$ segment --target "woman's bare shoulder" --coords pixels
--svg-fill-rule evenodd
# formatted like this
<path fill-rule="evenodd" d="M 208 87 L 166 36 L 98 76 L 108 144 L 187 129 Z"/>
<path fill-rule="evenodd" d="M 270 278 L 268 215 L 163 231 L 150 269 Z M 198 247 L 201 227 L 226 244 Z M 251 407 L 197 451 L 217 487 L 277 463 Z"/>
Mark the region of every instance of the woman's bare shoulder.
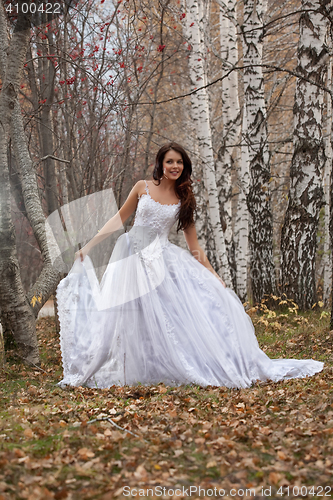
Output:
<path fill-rule="evenodd" d="M 135 184 L 133 189 L 135 190 L 139 197 L 143 194 L 146 193 L 146 187 L 148 183 L 146 180 L 140 180 Z"/>

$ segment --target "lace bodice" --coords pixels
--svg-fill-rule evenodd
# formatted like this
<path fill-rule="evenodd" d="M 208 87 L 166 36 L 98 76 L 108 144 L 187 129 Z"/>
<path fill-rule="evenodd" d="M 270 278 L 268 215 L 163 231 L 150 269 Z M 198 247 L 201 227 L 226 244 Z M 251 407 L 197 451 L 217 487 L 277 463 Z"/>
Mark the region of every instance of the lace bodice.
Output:
<path fill-rule="evenodd" d="M 169 233 L 173 225 L 177 220 L 181 201 L 176 204 L 162 204 L 154 200 L 150 195 L 147 183 L 146 184 L 146 193 L 142 195 L 139 199 L 135 216 L 134 227 L 147 228 L 148 232 L 158 235 L 162 244 L 167 242 Z"/>

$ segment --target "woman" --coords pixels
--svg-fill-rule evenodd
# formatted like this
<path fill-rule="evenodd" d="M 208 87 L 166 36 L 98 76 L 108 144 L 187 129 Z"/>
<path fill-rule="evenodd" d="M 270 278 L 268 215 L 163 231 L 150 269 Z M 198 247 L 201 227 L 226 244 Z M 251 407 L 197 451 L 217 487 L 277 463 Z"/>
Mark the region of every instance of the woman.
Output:
<path fill-rule="evenodd" d="M 279 380 L 312 375 L 322 370 L 323 363 L 312 360 L 272 360 L 259 348 L 252 323 L 238 298 L 223 282 L 213 269 L 198 242 L 194 222 L 195 199 L 191 187 L 191 161 L 183 148 L 175 143 L 169 143 L 159 150 L 153 175 L 154 182 L 139 181 L 133 188 L 124 204 L 116 215 L 112 217 L 92 240 L 76 254 L 77 258 L 70 273 L 58 286 L 57 295 L 61 329 L 60 333 L 64 372 L 64 377 L 60 385 L 86 386 L 104 388 L 116 384 L 121 385 L 165 383 L 171 385 L 194 383 L 203 386 L 248 387 L 257 380 Z M 136 209 L 133 228 L 118 239 L 100 286 L 88 253 L 97 244 L 122 226 Z M 177 220 L 177 230 L 183 230 L 190 253 L 170 243 L 168 239 L 169 231 Z"/>

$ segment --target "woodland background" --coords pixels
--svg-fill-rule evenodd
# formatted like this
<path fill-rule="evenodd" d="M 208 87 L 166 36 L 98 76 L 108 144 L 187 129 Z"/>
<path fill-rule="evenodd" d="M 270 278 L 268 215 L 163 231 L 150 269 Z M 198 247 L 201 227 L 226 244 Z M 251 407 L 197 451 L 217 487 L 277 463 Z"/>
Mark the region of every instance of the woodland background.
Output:
<path fill-rule="evenodd" d="M 332 6 L 329 1 L 197 0 L 119 0 L 102 0 L 63 4 L 63 14 L 53 19 L 40 12 L 31 18 L 11 12 L 9 1 L 0 12 L 0 316 L 6 352 L 0 349 L 0 500 L 97 499 L 123 498 L 123 486 L 140 489 L 151 499 L 147 490 L 159 485 L 171 489 L 192 487 L 236 489 L 235 499 L 242 499 L 250 488 L 258 499 L 296 497 L 317 499 L 332 496 L 332 447 L 333 443 L 332 356 L 333 331 L 330 322 L 332 223 L 331 177 L 332 103 Z M 81 387 L 62 390 L 56 385 L 62 375 L 59 335 L 53 318 L 35 320 L 42 306 L 53 294 L 65 270 L 53 262 L 47 238 L 46 218 L 71 202 L 111 188 L 120 206 L 137 179 L 150 178 L 158 146 L 175 139 L 189 150 L 194 166 L 194 187 L 198 203 L 197 231 L 214 267 L 247 304 L 260 346 L 270 357 L 315 358 L 324 362 L 324 371 L 310 378 L 260 383 L 246 389 L 153 386 L 115 387 L 103 391 Z M 184 246 L 183 235 L 173 233 L 172 240 Z"/>
<path fill-rule="evenodd" d="M 259 302 L 267 295 L 285 295 L 305 311 L 319 303 L 328 305 L 331 293 L 330 184 L 332 161 L 331 143 L 332 57 L 331 27 L 332 9 L 329 1 L 273 1 L 255 0 L 122 1 L 81 2 L 63 6 L 63 15 L 53 18 L 41 11 L 31 18 L 21 13 L 17 16 L 9 0 L 1 11 L 0 50 L 1 89 L 0 192 L 0 315 L 6 340 L 13 335 L 25 359 L 38 363 L 35 321 L 40 308 L 54 292 L 63 272 L 52 263 L 45 226 L 46 217 L 68 203 L 95 192 L 111 188 L 120 207 L 136 180 L 151 177 L 156 151 L 161 144 L 175 139 L 189 151 L 194 163 L 194 188 L 198 203 L 197 229 L 200 241 L 213 265 L 243 301 Z M 174 234 L 173 240 L 183 246 L 183 236 Z"/>

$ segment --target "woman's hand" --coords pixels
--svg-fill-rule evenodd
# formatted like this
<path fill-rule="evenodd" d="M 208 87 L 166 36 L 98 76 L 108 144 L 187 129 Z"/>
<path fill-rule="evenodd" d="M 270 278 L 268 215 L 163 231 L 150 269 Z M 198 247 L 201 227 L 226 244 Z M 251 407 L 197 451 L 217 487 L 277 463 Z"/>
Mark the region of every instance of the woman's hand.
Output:
<path fill-rule="evenodd" d="M 222 285 L 226 288 L 226 285 L 222 279 L 215 271 L 209 262 L 207 257 L 205 253 L 201 247 L 198 242 L 195 226 L 194 224 L 188 228 L 184 231 L 184 235 L 189 249 L 193 256 L 204 266 L 220 281 Z"/>
<path fill-rule="evenodd" d="M 78 250 L 75 254 L 75 260 L 80 259 L 81 261 L 82 262 L 88 253 L 88 250 L 83 247 L 82 249 Z"/>

